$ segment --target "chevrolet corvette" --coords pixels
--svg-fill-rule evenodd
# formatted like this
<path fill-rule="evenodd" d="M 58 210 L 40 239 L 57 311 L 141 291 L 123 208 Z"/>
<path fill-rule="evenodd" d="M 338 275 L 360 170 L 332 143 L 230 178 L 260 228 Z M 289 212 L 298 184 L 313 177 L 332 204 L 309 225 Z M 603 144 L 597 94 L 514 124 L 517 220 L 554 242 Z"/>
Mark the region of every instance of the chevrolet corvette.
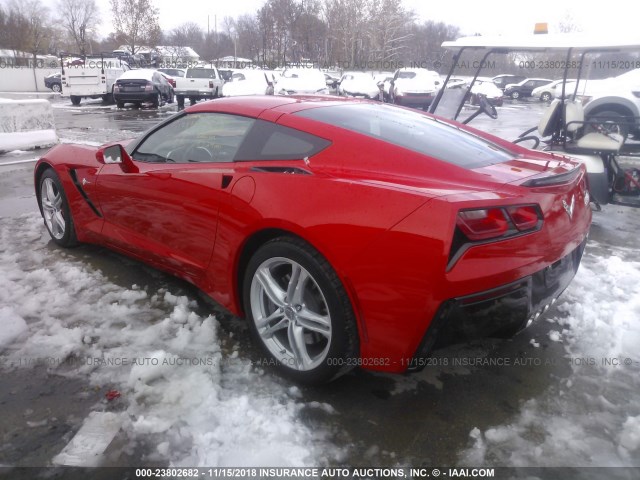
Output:
<path fill-rule="evenodd" d="M 35 164 L 34 179 L 39 207 L 52 241 L 65 248 L 82 242 L 103 245 L 189 281 L 237 316 L 246 318 L 255 341 L 282 373 L 302 383 L 325 383 L 354 367 L 393 372 L 419 369 L 435 348 L 484 336 L 511 337 L 545 313 L 570 282 L 578 268 L 590 226 L 591 214 L 584 167 L 566 157 L 527 149 L 463 125 L 409 109 L 374 102 L 317 96 L 228 97 L 188 107 L 134 140 L 101 146 L 59 145 L 48 152 Z"/>

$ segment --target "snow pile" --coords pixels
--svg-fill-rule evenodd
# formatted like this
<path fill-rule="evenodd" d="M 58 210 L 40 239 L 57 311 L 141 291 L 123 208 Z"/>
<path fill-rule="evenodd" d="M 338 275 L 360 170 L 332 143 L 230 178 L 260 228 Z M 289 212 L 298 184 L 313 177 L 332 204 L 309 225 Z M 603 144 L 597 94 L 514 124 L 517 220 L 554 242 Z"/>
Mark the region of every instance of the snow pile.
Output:
<path fill-rule="evenodd" d="M 552 341 L 563 341 L 572 370 L 570 377 L 551 386 L 541 397 L 527 401 L 510 424 L 492 427 L 483 432 L 475 427 L 470 433 L 472 447 L 461 453 L 460 463 L 470 465 L 515 466 L 640 466 L 640 356 L 638 348 L 640 340 L 640 263 L 623 259 L 623 251 L 607 257 L 593 256 L 588 249 L 576 278 L 562 298 L 564 302 L 558 309 L 566 316 L 554 319 L 560 329 L 551 331 L 549 336 Z"/>
<path fill-rule="evenodd" d="M 14 100 L 0 99 L 0 153 L 21 149 L 27 149 L 52 146 L 59 141 L 55 131 L 52 106 L 47 100 Z"/>
<path fill-rule="evenodd" d="M 27 331 L 28 328 L 26 323 L 23 318 L 16 314 L 11 307 L 0 307 L 0 349 L 14 341 L 18 337 Z"/>
<path fill-rule="evenodd" d="M 24 342 L 12 345 L 3 353 L 17 366 L 20 360 L 48 357 L 47 365 L 63 375 L 86 375 L 92 385 L 118 389 L 125 409 L 122 427 L 129 440 L 130 448 L 143 447 L 149 461 L 167 461 L 176 466 L 298 466 L 322 463 L 333 452 L 326 433 L 312 430 L 300 421 L 298 413 L 306 406 L 295 392 L 254 368 L 239 356 L 235 342 L 221 340 L 217 320 L 212 316 L 198 316 L 196 302 L 162 289 L 148 292 L 136 286 L 125 288 L 111 283 L 108 278 L 78 261 L 69 253 L 50 244 L 39 216 L 33 214 L 3 221 L 0 227 L 0 241 L 6 248 L 0 252 L 0 324 L 16 325 L 12 329 L 27 338 Z M 19 368 L 45 368 L 26 365 Z"/>

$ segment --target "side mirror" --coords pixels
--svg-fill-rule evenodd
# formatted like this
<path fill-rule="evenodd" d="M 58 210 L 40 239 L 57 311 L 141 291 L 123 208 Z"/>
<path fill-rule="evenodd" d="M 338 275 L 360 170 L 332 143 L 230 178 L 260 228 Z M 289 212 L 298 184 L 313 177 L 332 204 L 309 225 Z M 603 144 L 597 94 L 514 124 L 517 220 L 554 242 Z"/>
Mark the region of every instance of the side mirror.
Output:
<path fill-rule="evenodd" d="M 121 144 L 115 144 L 99 149 L 96 153 L 96 158 L 98 162 L 106 165 L 111 164 L 119 164 L 124 173 L 136 173 L 139 171 L 136 165 L 134 164 L 132 159 Z"/>

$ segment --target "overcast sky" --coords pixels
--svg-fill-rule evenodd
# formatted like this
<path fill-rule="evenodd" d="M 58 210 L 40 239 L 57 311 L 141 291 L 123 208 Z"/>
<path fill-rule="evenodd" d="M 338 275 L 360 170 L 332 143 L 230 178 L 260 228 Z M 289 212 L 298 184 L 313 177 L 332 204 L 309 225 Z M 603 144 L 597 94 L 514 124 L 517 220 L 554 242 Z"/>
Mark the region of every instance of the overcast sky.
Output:
<path fill-rule="evenodd" d="M 547 22 L 552 32 L 560 21 L 568 15 L 572 17 L 575 24 L 587 33 L 615 34 L 625 30 L 637 32 L 640 21 L 640 3 L 636 0 L 621 0 L 602 2 L 588 2 L 584 0 L 536 0 L 530 1 L 510 0 L 404 0 L 405 6 L 415 11 L 419 19 L 439 21 L 459 26 L 464 34 L 507 34 L 532 32 L 535 22 Z M 185 22 L 194 21 L 206 31 L 208 18 L 211 31 L 215 29 L 215 18 L 217 17 L 218 29 L 222 30 L 222 21 L 225 16 L 235 17 L 245 13 L 254 13 L 263 5 L 265 0 L 152 0 L 153 4 L 160 10 L 160 26 L 167 31 Z M 101 10 L 103 21 L 99 34 L 102 38 L 114 29 L 110 19 L 110 9 L 108 0 L 97 0 Z M 53 7 L 57 0 L 42 0 L 44 4 Z M 0 0 L 0 4 L 7 5 L 10 0 Z"/>
<path fill-rule="evenodd" d="M 625 29 L 637 31 L 640 20 L 640 1 L 618 0 L 614 2 L 588 2 L 584 0 L 535 0 L 530 2 L 514 0 L 404 0 L 405 7 L 415 10 L 420 20 L 433 20 L 458 25 L 464 34 L 530 33 L 536 22 L 547 22 L 552 30 L 568 13 L 585 32 L 615 33 Z M 226 1 L 216 0 L 207 2 L 198 0 L 152 0 L 160 10 L 161 26 L 165 29 L 171 29 L 184 22 L 195 21 L 206 29 L 208 15 L 211 29 L 214 30 L 214 17 L 217 16 L 219 30 L 225 16 L 235 17 L 244 13 L 254 13 L 264 4 L 264 0 L 234 0 Z M 100 2 L 103 10 L 107 10 L 108 2 Z"/>

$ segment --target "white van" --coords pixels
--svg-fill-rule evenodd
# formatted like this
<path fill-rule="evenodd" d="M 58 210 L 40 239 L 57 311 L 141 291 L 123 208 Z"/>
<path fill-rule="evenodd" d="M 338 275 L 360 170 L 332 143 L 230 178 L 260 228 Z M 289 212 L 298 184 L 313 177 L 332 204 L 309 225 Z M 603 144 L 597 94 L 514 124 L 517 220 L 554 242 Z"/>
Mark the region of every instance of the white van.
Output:
<path fill-rule="evenodd" d="M 127 62 L 115 57 L 93 56 L 87 56 L 79 61 L 74 61 L 72 65 L 63 62 L 61 79 L 64 96 L 69 96 L 73 105 L 79 105 L 83 98 L 101 98 L 106 102 L 113 101 L 113 86 L 117 78 L 130 68 Z"/>

